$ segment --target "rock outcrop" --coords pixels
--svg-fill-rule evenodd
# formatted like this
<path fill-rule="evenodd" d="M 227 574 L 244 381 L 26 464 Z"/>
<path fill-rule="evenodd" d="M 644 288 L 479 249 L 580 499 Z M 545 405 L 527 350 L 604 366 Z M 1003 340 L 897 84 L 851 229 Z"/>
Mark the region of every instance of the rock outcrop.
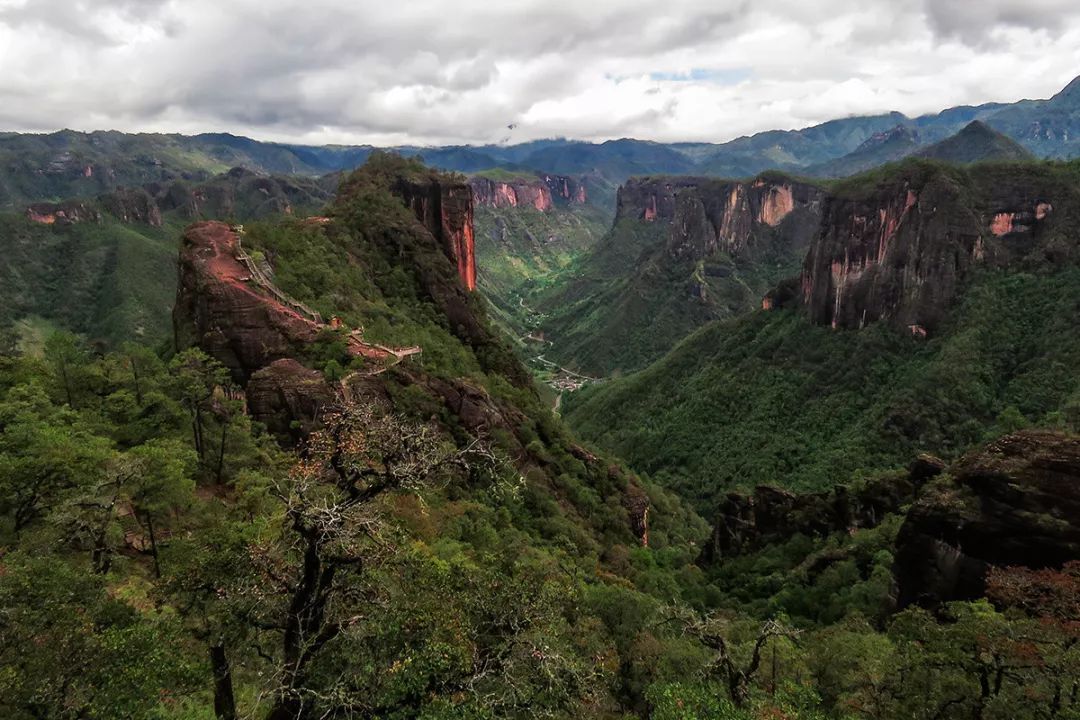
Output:
<path fill-rule="evenodd" d="M 759 486 L 751 494 L 729 493 L 717 511 L 711 538 L 702 555 L 703 562 L 710 563 L 757 550 L 768 544 L 786 541 L 796 535 L 821 536 L 857 529 L 876 527 L 887 515 L 899 512 L 914 502 L 920 490 L 929 480 L 942 472 L 945 463 L 933 456 L 925 455 L 914 461 L 906 474 L 876 478 L 852 490 L 842 484 L 826 492 L 799 494 L 769 486 Z"/>
<path fill-rule="evenodd" d="M 215 218 L 260 218 L 276 215 L 291 215 L 300 210 L 313 210 L 326 204 L 333 197 L 330 191 L 314 180 L 263 175 L 238 167 L 195 186 L 181 181 L 165 184 L 153 184 L 147 187 L 163 211 L 175 213 L 192 221 Z"/>
<path fill-rule="evenodd" d="M 941 323 L 974 267 L 981 263 L 1003 266 L 1022 260 L 1038 260 L 1075 253 L 1077 242 L 1060 237 L 1054 231 L 1056 209 L 1060 204 L 1077 205 L 1076 192 L 1040 168 L 1009 171 L 1009 167 L 983 169 L 976 173 L 913 161 L 868 186 L 848 187 L 826 201 L 821 226 L 808 252 L 800 280 L 802 300 L 813 322 L 839 328 L 860 328 L 872 322 L 887 319 L 921 337 L 933 332 Z"/>
<path fill-rule="evenodd" d="M 67 201 L 59 203 L 36 203 L 27 207 L 25 214 L 27 219 L 32 222 L 41 224 L 62 226 L 88 222 L 93 223 L 101 222 L 102 218 L 101 213 L 90 203 L 82 201 Z"/>
<path fill-rule="evenodd" d="M 145 189 L 120 189 L 102 196 L 98 199 L 106 211 L 124 223 L 141 224 L 156 227 L 161 227 L 163 223 L 162 212 L 155 199 Z"/>
<path fill-rule="evenodd" d="M 246 389 L 247 408 L 253 419 L 264 424 L 271 433 L 285 445 L 296 445 L 314 429 L 323 410 L 336 402 L 338 398 L 337 393 L 320 372 L 307 368 L 293 358 L 279 359 L 252 374 Z"/>
<path fill-rule="evenodd" d="M 465 183 L 446 182 L 434 179 L 416 180 L 401 178 L 394 185 L 392 189 L 406 204 L 437 241 L 457 267 L 462 284 L 471 292 L 476 289 L 475 243 L 473 225 L 473 195 L 471 187 Z"/>
<path fill-rule="evenodd" d="M 586 187 L 586 182 L 584 178 L 574 178 L 566 176 L 545 174 L 542 179 L 547 185 L 552 195 L 557 201 L 560 199 L 568 204 L 585 204 L 588 200 L 588 193 Z"/>
<path fill-rule="evenodd" d="M 786 233 L 794 245 L 805 247 L 816 228 L 823 192 L 815 186 L 786 179 L 763 176 L 750 182 L 722 181 L 700 178 L 647 178 L 630 180 L 618 191 L 617 218 L 632 218 L 647 222 L 669 222 L 671 226 L 667 248 L 669 254 L 676 258 L 703 259 L 719 251 L 734 255 L 744 252 L 754 244 L 755 236 L 765 230 L 771 229 Z"/>
<path fill-rule="evenodd" d="M 218 221 L 193 224 L 184 232 L 180 254 L 177 299 L 173 313 L 174 332 L 178 349 L 197 346 L 229 368 L 235 381 L 244 386 L 252 374 L 278 360 L 299 356 L 317 337 L 320 326 L 308 313 L 285 300 L 257 281 L 252 272 L 240 259 L 241 250 L 237 233 L 227 225 Z"/>
<path fill-rule="evenodd" d="M 530 207 L 539 211 L 550 211 L 554 206 L 551 192 L 548 186 L 538 178 L 534 180 L 518 179 L 507 181 L 498 181 L 483 177 L 473 177 L 468 180 L 476 205 L 498 208 L 517 207 Z"/>
<path fill-rule="evenodd" d="M 545 175 L 534 177 L 520 177 L 507 180 L 497 180 L 482 176 L 476 176 L 469 179 L 468 183 L 472 191 L 476 206 L 483 206 L 496 208 L 519 207 L 529 207 L 542 212 L 550 211 L 557 205 L 584 204 L 587 200 L 587 196 L 584 181 L 565 176 Z"/>
<path fill-rule="evenodd" d="M 899 588 L 898 601 L 902 607 L 913 603 L 931 606 L 943 601 L 978 598 L 984 594 L 986 571 L 992 566 L 1021 566 L 1035 569 L 1056 568 L 1080 557 L 1080 437 L 1045 431 L 1029 431 L 1008 435 L 966 456 L 949 468 L 951 474 L 925 492 L 910 512 L 898 536 L 895 572 Z"/>

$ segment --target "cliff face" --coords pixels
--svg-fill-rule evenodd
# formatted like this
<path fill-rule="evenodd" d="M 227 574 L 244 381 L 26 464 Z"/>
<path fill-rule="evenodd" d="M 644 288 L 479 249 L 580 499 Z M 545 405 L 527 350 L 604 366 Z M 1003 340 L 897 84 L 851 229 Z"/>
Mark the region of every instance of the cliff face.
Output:
<path fill-rule="evenodd" d="M 543 179 L 553 197 L 564 201 L 569 204 L 585 204 L 588 200 L 585 180 L 559 175 L 552 175 L 544 174 Z"/>
<path fill-rule="evenodd" d="M 228 367 L 237 383 L 245 384 L 250 375 L 276 361 L 298 355 L 302 349 L 316 339 L 320 327 L 313 319 L 254 281 L 251 270 L 238 259 L 240 253 L 239 238 L 229 226 L 218 222 L 204 222 L 190 226 L 183 235 L 179 261 L 177 298 L 173 313 L 174 331 L 178 350 L 196 345 Z"/>
<path fill-rule="evenodd" d="M 976 598 L 984 593 L 986 572 L 992 566 L 1021 566 L 1031 568 L 1059 568 L 1068 561 L 1080 559 L 1080 437 L 1041 431 L 1027 431 L 1007 436 L 964 457 L 951 468 L 948 482 L 925 493 L 910 512 L 897 539 L 896 572 L 901 606 L 915 603 L 930 605 L 947 600 Z"/>
<path fill-rule="evenodd" d="M 552 194 L 549 186 L 538 179 L 536 181 L 516 180 L 508 182 L 497 181 L 482 177 L 470 178 L 469 183 L 476 205 L 499 208 L 516 207 L 531 207 L 539 211 L 549 211 L 553 206 Z"/>
<path fill-rule="evenodd" d="M 421 182 L 402 179 L 394 184 L 393 191 L 401 198 L 438 242 L 457 267 L 462 284 L 471 292 L 476 289 L 475 243 L 473 225 L 473 193 L 471 187 L 464 183 L 451 183 L 433 180 Z"/>
<path fill-rule="evenodd" d="M 48 225 L 69 225 L 90 222 L 101 222 L 101 213 L 89 203 L 81 201 L 68 201 L 60 203 L 36 203 L 29 206 L 25 212 L 26 218 L 32 222 Z"/>
<path fill-rule="evenodd" d="M 975 266 L 981 263 L 1004 265 L 1053 253 L 1072 253 L 1076 246 L 1064 247 L 1053 237 L 1054 211 L 1060 201 L 1072 205 L 1076 201 L 1062 197 L 1072 192 L 1040 176 L 1022 172 L 995 178 L 991 170 L 984 179 L 936 166 L 914 165 L 853 195 L 843 193 L 826 201 L 820 230 L 810 247 L 800 279 L 801 297 L 813 322 L 839 328 L 858 328 L 878 320 L 887 319 L 919 336 L 934 332 Z"/>
<path fill-rule="evenodd" d="M 542 175 L 534 179 L 518 178 L 507 181 L 500 181 L 481 176 L 471 177 L 468 182 L 476 205 L 498 208 L 517 207 L 531 207 L 542 212 L 550 211 L 556 205 L 583 204 L 588 200 L 584 182 L 567 176 L 551 175 Z"/>
<path fill-rule="evenodd" d="M 942 472 L 945 463 L 929 455 L 919 457 L 911 466 L 906 475 L 874 479 L 854 490 L 842 485 L 826 492 L 798 494 L 770 486 L 759 486 L 750 494 L 730 493 L 718 509 L 710 542 L 703 551 L 702 560 L 709 563 L 757 550 L 770 543 L 783 542 L 798 534 L 817 536 L 877 526 L 889 514 L 899 512 L 913 501 L 926 482 Z"/>
<path fill-rule="evenodd" d="M 108 212 L 123 222 L 143 224 L 155 227 L 161 227 L 163 223 L 162 212 L 156 201 L 145 189 L 120 189 L 99 198 Z"/>
<path fill-rule="evenodd" d="M 675 258 L 701 259 L 719 251 L 737 255 L 752 246 L 755 233 L 764 228 L 776 229 L 788 224 L 782 231 L 804 246 L 815 228 L 823 192 L 814 186 L 785 179 L 773 179 L 762 177 L 750 182 L 720 181 L 698 178 L 634 179 L 619 189 L 617 218 L 630 218 L 648 222 L 671 222 L 667 251 Z"/>

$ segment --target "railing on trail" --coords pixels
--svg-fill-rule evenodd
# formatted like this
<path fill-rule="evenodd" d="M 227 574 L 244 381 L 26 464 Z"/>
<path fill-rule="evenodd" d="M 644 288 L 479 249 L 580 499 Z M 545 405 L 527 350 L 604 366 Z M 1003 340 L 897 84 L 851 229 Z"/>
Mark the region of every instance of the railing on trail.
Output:
<path fill-rule="evenodd" d="M 299 301 L 288 296 L 277 287 L 265 274 L 254 260 L 243 250 L 238 235 L 237 240 L 237 252 L 236 259 L 240 261 L 251 274 L 252 278 L 264 289 L 271 293 L 279 301 L 320 326 L 324 324 L 320 314 Z"/>
<path fill-rule="evenodd" d="M 281 302 L 320 327 L 326 325 L 319 313 L 282 292 L 249 255 L 242 248 L 240 237 L 242 229 L 236 232 L 237 237 L 236 258 L 248 271 L 255 282 Z M 421 346 L 413 346 L 402 348 L 393 348 L 379 344 L 363 342 L 362 330 L 353 330 L 350 334 L 351 338 L 362 344 L 386 353 L 394 359 L 392 363 L 371 371 L 352 373 L 343 380 L 343 385 L 352 375 L 375 375 L 380 374 L 409 357 L 421 355 L 423 351 Z"/>

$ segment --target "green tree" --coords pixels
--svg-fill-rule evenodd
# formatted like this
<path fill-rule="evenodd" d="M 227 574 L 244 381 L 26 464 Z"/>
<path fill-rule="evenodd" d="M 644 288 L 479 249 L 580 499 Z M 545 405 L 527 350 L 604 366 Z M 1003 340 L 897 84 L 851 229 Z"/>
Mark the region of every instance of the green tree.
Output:
<path fill-rule="evenodd" d="M 180 698 L 192 690 L 197 669 L 183 656 L 178 628 L 166 614 L 142 613 L 112 597 L 99 576 L 85 574 L 62 560 L 48 556 L 30 557 L 22 553 L 10 553 L 0 563 L 0 716 L 14 720 L 105 720 L 148 717 L 166 697 Z"/>

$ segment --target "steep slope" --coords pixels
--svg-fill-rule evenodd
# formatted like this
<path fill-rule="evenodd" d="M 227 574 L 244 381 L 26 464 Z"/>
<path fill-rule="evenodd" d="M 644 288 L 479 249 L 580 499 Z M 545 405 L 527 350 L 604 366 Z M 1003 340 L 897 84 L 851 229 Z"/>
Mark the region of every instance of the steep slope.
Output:
<path fill-rule="evenodd" d="M 648 178 L 631 180 L 619 190 L 617 215 L 612 230 L 560 286 L 540 299 L 538 308 L 548 316 L 540 324 L 551 356 L 565 364 L 594 375 L 634 370 L 663 354 L 687 334 L 713 319 L 728 317 L 759 306 L 766 289 L 798 268 L 820 214 L 821 189 L 779 175 L 767 175 L 748 182 L 710 180 L 699 178 Z"/>
<path fill-rule="evenodd" d="M 1021 268 L 1075 260 L 1078 254 L 1073 234 L 1078 218 L 1078 194 L 1073 167 L 984 165 L 970 171 L 914 161 L 835 186 L 824 211 L 821 229 L 807 256 L 801 279 L 801 296 L 813 323 L 856 329 L 884 317 L 920 336 L 933 331 L 950 308 L 968 275 L 978 266 Z"/>
<path fill-rule="evenodd" d="M 825 204 L 824 217 L 800 278 L 769 295 L 773 310 L 707 326 L 642 373 L 581 391 L 565 404 L 567 420 L 585 436 L 627 458 L 633 466 L 698 501 L 704 513 L 727 488 L 765 484 L 804 489 L 823 489 L 863 473 L 905 464 L 921 450 L 952 457 L 991 433 L 1025 423 L 1061 424 L 1080 400 L 1080 387 L 1071 368 L 1080 363 L 1079 247 L 1075 230 L 1080 220 L 1080 178 L 1077 165 L 983 165 L 971 170 L 914 162 L 839 184 Z"/>
<path fill-rule="evenodd" d="M 1080 437 L 1056 432 L 1028 432 L 1008 435 L 970 453 L 954 464 L 945 480 L 924 493 L 908 514 L 898 536 L 897 572 L 900 605 L 916 603 L 932 606 L 944 600 L 974 599 L 986 594 L 986 574 L 992 568 L 1059 569 L 1066 563 L 1080 559 Z"/>
<path fill-rule="evenodd" d="M 331 402 L 342 392 L 394 403 L 402 413 L 431 413 L 432 402 L 443 406 L 443 421 L 498 441 L 513 462 L 530 475 L 532 492 L 552 492 L 560 456 L 580 467 L 572 473 L 575 483 L 606 477 L 604 490 L 615 501 L 617 523 L 604 529 L 631 541 L 635 532 L 644 533 L 644 519 L 630 516 L 647 508 L 648 494 L 635 480 L 570 446 L 568 436 L 555 425 L 545 428 L 542 441 L 528 432 L 531 412 L 544 416 L 526 371 L 488 325 L 482 305 L 459 273 L 456 252 L 438 236 L 445 224 L 456 225 L 472 212 L 471 201 L 452 209 L 444 205 L 439 224 L 427 225 L 428 213 L 416 214 L 417 198 L 454 195 L 462 186 L 458 178 L 439 174 L 400 157 L 376 153 L 343 183 L 328 222 L 313 223 L 291 220 L 253 225 L 241 235 L 224 223 L 197 223 L 186 230 L 180 253 L 180 280 L 173 320 L 177 350 L 197 346 L 229 368 L 262 419 L 281 429 L 317 421 L 319 402 L 300 403 L 296 385 L 306 387 L 308 398 Z M 593 532 L 609 521 L 599 516 L 589 517 L 570 500 L 567 510 Z M 388 265 L 396 267 L 396 277 L 383 272 Z M 268 265 L 258 270 L 260 255 Z M 328 368 L 339 363 L 335 376 Z"/>
<path fill-rule="evenodd" d="M 970 163 L 984 161 L 1020 161 L 1033 159 L 1032 154 L 1021 145 L 1003 134 L 994 130 L 983 122 L 973 121 L 957 134 L 916 152 L 916 156 L 952 163 Z"/>

